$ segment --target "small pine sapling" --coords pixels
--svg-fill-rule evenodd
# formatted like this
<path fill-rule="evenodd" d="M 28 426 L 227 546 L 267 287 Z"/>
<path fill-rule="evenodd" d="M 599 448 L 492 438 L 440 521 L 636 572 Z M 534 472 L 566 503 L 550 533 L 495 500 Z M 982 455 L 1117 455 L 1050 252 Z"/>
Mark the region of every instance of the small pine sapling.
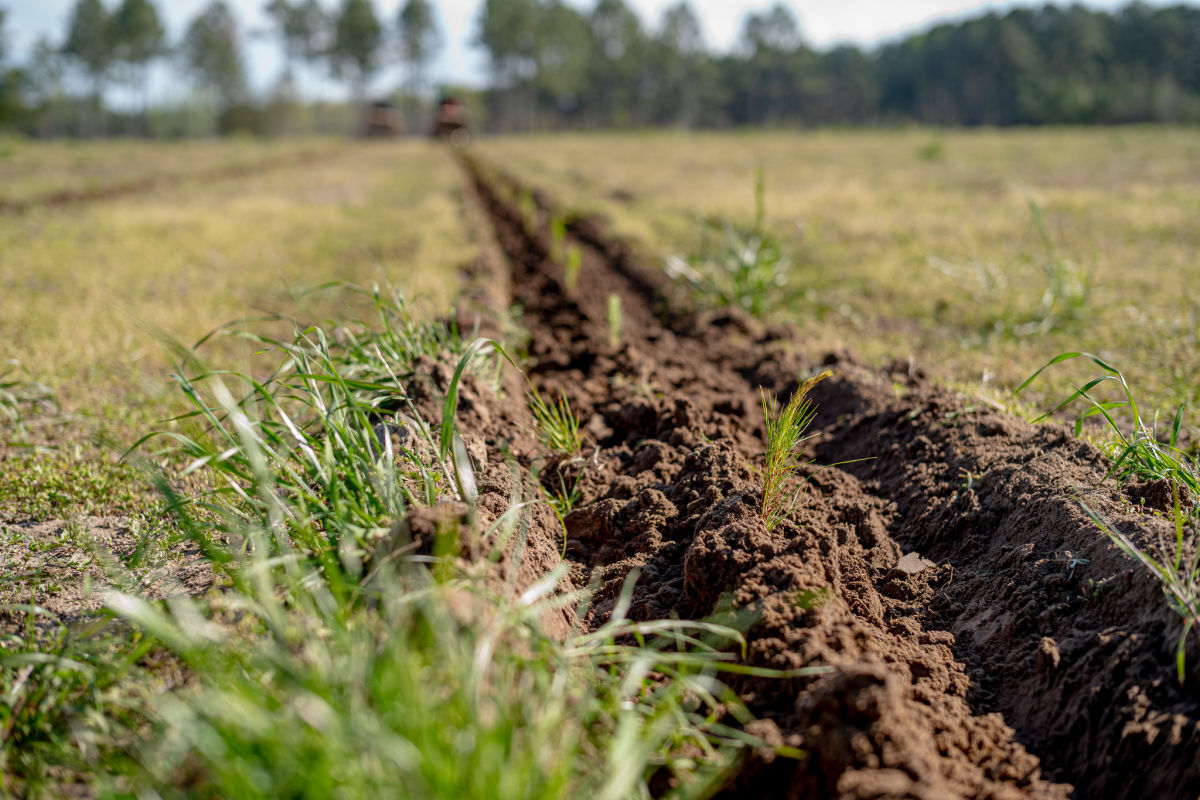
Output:
<path fill-rule="evenodd" d="M 572 245 L 567 248 L 564 266 L 564 282 L 565 288 L 568 294 L 574 294 L 577 290 L 580 271 L 582 263 L 582 252 L 577 246 Z"/>
<path fill-rule="evenodd" d="M 607 315 L 609 346 L 614 350 L 619 348 L 622 342 L 623 312 L 621 298 L 616 294 L 609 294 L 607 300 Z"/>
<path fill-rule="evenodd" d="M 797 482 L 797 475 L 803 463 L 795 451 L 798 445 L 807 438 L 804 434 L 815 416 L 815 408 L 807 394 L 818 384 L 833 374 L 827 370 L 804 381 L 783 408 L 778 410 L 778 403 L 764 391 L 762 397 L 766 437 L 766 451 L 762 473 L 763 483 L 761 514 L 767 529 L 772 531 L 781 522 L 792 514 L 798 504 L 802 487 Z"/>

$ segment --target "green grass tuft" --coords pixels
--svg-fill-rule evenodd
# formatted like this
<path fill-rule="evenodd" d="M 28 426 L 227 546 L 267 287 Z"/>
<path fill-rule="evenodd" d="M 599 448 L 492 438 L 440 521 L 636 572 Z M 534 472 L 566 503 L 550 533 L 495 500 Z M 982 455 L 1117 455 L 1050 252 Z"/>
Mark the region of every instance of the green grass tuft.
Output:
<path fill-rule="evenodd" d="M 572 410 L 565 391 L 561 391 L 557 401 L 547 404 L 538 390 L 534 389 L 527 394 L 532 414 L 536 422 L 539 439 L 543 445 L 556 452 L 568 455 L 578 452 L 582 445 L 582 437 L 579 430 L 579 419 Z"/>
<path fill-rule="evenodd" d="M 790 271 L 790 261 L 784 253 L 780 243 L 765 227 L 765 180 L 761 167 L 756 173 L 756 213 L 753 225 L 739 225 L 727 219 L 709 220 L 704 223 L 702 242 L 699 251 L 686 258 L 673 257 L 668 260 L 667 271 L 670 276 L 686 283 L 699 304 L 705 307 L 738 307 L 757 317 L 762 317 L 783 299 L 782 290 L 787 284 Z"/>
<path fill-rule="evenodd" d="M 1103 418 L 1112 438 L 1103 448 L 1112 462 L 1105 479 L 1113 477 L 1120 481 L 1167 481 L 1172 486 L 1175 539 L 1172 545 L 1160 541 L 1154 553 L 1140 547 L 1099 513 L 1080 500 L 1085 511 L 1128 557 L 1146 567 L 1160 583 L 1172 609 L 1184 619 L 1177 652 L 1178 680 L 1183 681 L 1185 668 L 1184 655 L 1189 632 L 1200 624 L 1200 550 L 1196 546 L 1196 536 L 1200 521 L 1200 467 L 1195 456 L 1179 447 L 1179 435 L 1183 423 L 1184 405 L 1180 404 L 1164 439 L 1160 438 L 1156 424 L 1143 420 L 1136 398 L 1123 372 L 1091 353 L 1069 352 L 1056 356 L 1036 371 L 1020 385 L 1014 394 L 1019 393 L 1053 365 L 1080 358 L 1088 359 L 1105 373 L 1078 387 L 1061 403 L 1034 421 L 1040 421 L 1077 402 L 1083 402 L 1085 409 L 1075 420 L 1074 429 L 1077 436 L 1081 434 L 1086 420 L 1095 417 Z M 1108 383 L 1118 386 L 1116 400 L 1104 400 L 1097 391 Z M 1114 414 L 1123 410 L 1129 414 L 1130 424 L 1123 427 Z M 1190 511 L 1185 509 L 1180 496 L 1185 490 L 1191 499 Z"/>

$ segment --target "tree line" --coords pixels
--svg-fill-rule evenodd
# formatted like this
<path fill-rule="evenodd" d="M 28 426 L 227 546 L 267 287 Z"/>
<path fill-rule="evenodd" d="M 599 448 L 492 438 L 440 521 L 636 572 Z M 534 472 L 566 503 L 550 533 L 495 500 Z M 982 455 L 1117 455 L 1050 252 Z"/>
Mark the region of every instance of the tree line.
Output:
<path fill-rule="evenodd" d="M 702 127 L 920 123 L 946 125 L 1076 124 L 1200 120 L 1200 8 L 1184 5 L 1154 8 L 1136 2 L 1112 12 L 1077 5 L 1017 9 L 937 26 L 870 50 L 846 45 L 820 51 L 805 42 L 799 20 L 784 2 L 745 18 L 734 47 L 720 54 L 707 44 L 699 17 L 688 0 L 673 4 L 649 27 L 623 0 L 597 0 L 586 11 L 558 0 L 484 0 L 474 43 L 487 54 L 488 86 L 481 93 L 477 117 L 496 130 L 661 126 Z M 25 64 L 8 64 L 0 8 L 0 122 L 33 130 L 64 97 L 67 77 L 88 88 L 67 98 L 80 117 L 74 132 L 103 132 L 104 100 L 110 87 L 121 86 L 145 99 L 146 76 L 154 62 L 170 62 L 211 105 L 218 118 L 250 114 L 256 105 L 247 88 L 244 33 L 229 6 L 215 0 L 189 23 L 179 41 L 169 43 L 153 0 L 122 0 L 110 9 L 103 0 L 77 0 L 61 41 L 39 40 Z M 428 69 L 444 41 L 430 0 L 406 0 L 393 20 L 381 20 L 370 0 L 343 0 L 332 10 L 315 0 L 271 0 L 264 8 L 285 61 L 277 93 L 295 93 L 301 75 L 325 75 L 345 83 L 354 102 L 362 103 L 375 76 L 395 62 L 405 67 L 404 96 L 425 97 L 434 86 Z"/>
<path fill-rule="evenodd" d="M 820 51 L 805 43 L 798 18 L 784 2 L 746 17 L 732 51 L 717 55 L 706 44 L 699 18 L 687 0 L 669 6 L 649 31 L 623 0 L 599 0 L 585 13 L 557 0 L 486 0 L 479 26 L 479 41 L 489 55 L 493 124 L 508 128 L 571 126 L 744 126 L 919 123 L 944 125 L 1084 124 L 1157 121 L 1200 122 L 1200 8 L 1182 5 L 1155 9 L 1137 2 L 1110 13 L 1081 6 L 1017 9 L 938 26 L 871 50 L 845 45 Z"/>
<path fill-rule="evenodd" d="M 217 129 L 260 128 L 262 111 L 280 107 L 280 100 L 298 101 L 299 67 L 345 82 L 356 107 L 364 102 L 371 79 L 387 64 L 400 61 L 406 68 L 406 90 L 415 96 L 425 90 L 429 64 L 442 42 L 430 0 L 405 0 L 394 20 L 381 20 L 370 0 L 343 0 L 332 12 L 316 0 L 269 0 L 263 8 L 282 51 L 285 67 L 271 99 L 257 103 L 249 88 L 245 50 L 248 33 L 225 0 L 213 0 L 188 23 L 180 39 L 170 42 L 154 0 L 122 0 L 110 9 L 103 0 L 75 0 L 61 41 L 39 38 L 25 64 L 8 66 L 5 30 L 5 10 L 0 6 L 0 127 L 17 127 L 33 133 L 46 132 L 46 119 L 65 112 L 66 120 L 57 132 L 84 135 L 104 134 L 113 121 L 123 122 L 122 132 L 145 132 L 149 111 L 147 91 L 151 66 L 164 63 L 190 84 L 195 97 L 210 108 Z M 140 97 L 140 114 L 114 114 L 106 106 L 106 95 L 116 86 Z"/>

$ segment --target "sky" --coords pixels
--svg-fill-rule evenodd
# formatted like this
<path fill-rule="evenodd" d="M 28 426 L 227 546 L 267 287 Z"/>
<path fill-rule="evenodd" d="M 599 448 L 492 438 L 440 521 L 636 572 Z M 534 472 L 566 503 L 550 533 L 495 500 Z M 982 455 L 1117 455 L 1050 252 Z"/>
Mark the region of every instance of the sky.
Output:
<path fill-rule="evenodd" d="M 869 47 L 938 22 L 1020 6 L 1043 5 L 1043 0 L 806 0 L 790 0 L 808 42 L 820 48 L 845 41 Z M 481 85 L 486 78 L 486 58 L 473 44 L 482 0 L 434 0 L 445 43 L 431 74 L 436 82 Z M 0 6 L 9 9 L 8 33 L 20 60 L 39 36 L 46 35 L 56 42 L 61 41 L 74 0 L 0 0 Z M 261 10 L 268 0 L 227 0 L 251 35 L 246 46 L 255 89 L 262 91 L 274 83 L 281 65 L 279 50 Z M 710 47 L 725 51 L 736 41 L 744 15 L 770 7 L 772 0 L 691 0 L 702 21 Z M 172 39 L 177 39 L 192 16 L 207 4 L 208 0 L 156 0 Z M 655 26 L 663 9 L 675 0 L 627 0 L 650 29 Z M 334 83 L 319 76 L 308 76 L 305 91 L 330 96 L 341 90 Z M 389 26 L 393 24 L 403 0 L 374 0 L 377 13 Z M 158 76 L 151 94 L 162 96 L 181 89 L 165 72 Z M 375 90 L 385 90 L 399 81 L 399 73 L 394 68 L 378 77 Z M 1099 9 L 1123 6 L 1126 0 L 1087 0 L 1085 4 Z M 579 8 L 591 7 L 595 0 L 567 0 Z M 1173 0 L 1152 0 L 1151 5 L 1165 5 Z M 338 0 L 323 0 L 331 8 Z M 111 8 L 119 0 L 105 0 Z"/>

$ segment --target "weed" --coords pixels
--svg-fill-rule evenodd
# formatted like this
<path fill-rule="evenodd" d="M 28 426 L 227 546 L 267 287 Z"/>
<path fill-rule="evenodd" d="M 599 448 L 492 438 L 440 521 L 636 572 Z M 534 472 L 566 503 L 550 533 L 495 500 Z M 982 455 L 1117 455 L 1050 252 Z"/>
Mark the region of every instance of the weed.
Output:
<path fill-rule="evenodd" d="M 183 419 L 192 421 L 192 431 L 165 431 L 142 438 L 134 448 L 153 438 L 165 438 L 169 446 L 160 454 L 186 459 L 183 476 L 205 469 L 214 487 L 205 497 L 187 501 L 176 497 L 172 486 L 163 487 L 175 506 L 200 503 L 207 510 L 207 525 L 233 534 L 250 526 L 284 533 L 299 550 L 316 558 L 331 584 L 360 577 L 364 552 L 415 504 L 434 504 L 442 496 L 473 504 L 475 496 L 473 469 L 454 423 L 460 382 L 473 361 L 494 351 L 508 358 L 502 347 L 488 339 L 476 339 L 463 348 L 446 395 L 440 429 L 436 435 L 409 401 L 394 370 L 412 364 L 430 346 L 427 335 L 401 335 L 385 319 L 381 332 L 344 337 L 338 345 L 320 327 L 297 328 L 291 342 L 242 332 L 284 360 L 265 382 L 237 372 L 209 370 L 189 376 L 184 365 L 199 363 L 194 351 L 177 364 L 177 383 L 195 410 Z M 381 426 L 381 408 L 396 403 L 409 414 Z M 207 533 L 198 533 L 210 558 L 227 560 Z M 245 396 L 236 400 L 230 384 L 244 387 Z"/>
<path fill-rule="evenodd" d="M 620 296 L 614 293 L 608 295 L 606 314 L 608 330 L 608 343 L 610 348 L 617 349 L 622 345 L 623 319 L 623 309 Z"/>
<path fill-rule="evenodd" d="M 1193 497 L 1200 497 L 1200 470 L 1194 457 L 1177 445 L 1183 422 L 1184 404 L 1178 406 L 1165 442 L 1159 439 L 1156 422 L 1148 424 L 1142 417 L 1138 403 L 1123 373 L 1099 357 L 1086 352 L 1068 352 L 1056 356 L 1028 377 L 1014 392 L 1014 396 L 1022 391 L 1050 367 L 1073 359 L 1084 358 L 1101 368 L 1105 374 L 1074 389 L 1073 393 L 1053 409 L 1033 421 L 1038 422 L 1078 401 L 1086 401 L 1086 409 L 1075 419 L 1074 432 L 1079 435 L 1086 420 L 1098 416 L 1103 417 L 1113 438 L 1104 448 L 1112 463 L 1106 477 L 1116 476 L 1119 480 L 1166 480 L 1186 487 Z M 1093 392 L 1098 386 L 1114 382 L 1118 387 L 1117 400 L 1102 400 Z M 1131 417 L 1131 428 L 1127 430 L 1118 423 L 1112 412 L 1126 409 Z"/>
<path fill-rule="evenodd" d="M 30 378 L 20 363 L 10 359 L 0 367 L 0 444 L 13 444 L 25 442 L 32 417 L 59 416 L 61 411 L 56 394 L 51 388 Z"/>
<path fill-rule="evenodd" d="M 931 140 L 921 145 L 917 149 L 917 155 L 922 161 L 934 162 L 943 160 L 945 155 L 945 143 L 943 139 L 939 137 Z"/>
<path fill-rule="evenodd" d="M 1038 420 L 1044 419 L 1078 400 L 1086 401 L 1087 409 L 1075 419 L 1075 434 L 1080 435 L 1085 419 L 1102 416 L 1114 438 L 1104 448 L 1111 461 L 1106 478 L 1115 476 L 1119 481 L 1138 480 L 1166 480 L 1172 486 L 1175 539 L 1173 550 L 1160 541 L 1155 555 L 1140 547 L 1096 510 L 1079 500 L 1086 513 L 1128 557 L 1146 567 L 1161 584 L 1171 606 L 1183 618 L 1184 623 L 1177 651 L 1177 671 L 1181 683 L 1184 675 L 1184 657 L 1188 632 L 1200 623 L 1200 549 L 1185 541 L 1185 528 L 1191 527 L 1193 541 L 1200 518 L 1200 503 L 1193 502 L 1190 513 L 1185 513 L 1180 497 L 1183 486 L 1193 499 L 1200 497 L 1200 471 L 1196 459 L 1177 445 L 1185 405 L 1179 405 L 1165 442 L 1159 440 L 1155 424 L 1147 424 L 1142 418 L 1137 401 L 1123 373 L 1095 355 L 1079 352 L 1059 354 L 1032 374 L 1015 392 L 1020 392 L 1049 367 L 1075 358 L 1087 358 L 1106 373 L 1076 388 L 1069 397 Z M 1109 401 L 1097 397 L 1096 388 L 1108 382 L 1118 385 L 1118 399 Z M 1124 430 L 1112 414 L 1119 409 L 1126 409 L 1131 416 L 1132 429 Z"/>
<path fill-rule="evenodd" d="M 579 420 L 571 408 L 565 391 L 561 391 L 557 401 L 547 404 L 536 388 L 528 393 L 530 408 L 536 422 L 539 439 L 543 445 L 554 451 L 567 455 L 577 452 L 582 445 L 582 439 L 579 429 Z"/>
<path fill-rule="evenodd" d="M 928 258 L 929 265 L 957 281 L 970 295 L 975 307 L 1000 310 L 989 312 L 983 321 L 983 340 L 1000 337 L 1020 340 L 1072 328 L 1085 320 L 1091 293 L 1091 276 L 1072 261 L 1062 256 L 1047 229 L 1042 208 L 1031 198 L 1027 198 L 1030 220 L 1042 249 L 1040 254 L 1025 254 L 1021 260 L 1025 266 L 1034 267 L 1040 274 L 1040 280 L 1028 275 L 1014 276 L 1011 269 L 1000 268 L 985 261 L 973 260 L 963 266 L 935 257 Z M 1042 287 L 1035 303 L 1031 303 L 1024 289 L 1028 284 Z"/>
<path fill-rule="evenodd" d="M 1163 541 L 1158 541 L 1157 554 L 1152 554 L 1134 542 L 1116 526 L 1080 499 L 1080 504 L 1089 516 L 1129 558 L 1143 565 L 1161 584 L 1170 606 L 1184 621 L 1176 650 L 1176 665 L 1178 681 L 1182 684 L 1185 677 L 1185 658 L 1188 635 L 1193 628 L 1200 627 L 1200 549 L 1186 543 L 1184 534 L 1186 515 L 1181 507 L 1179 484 L 1173 486 L 1173 515 L 1175 538 L 1172 549 Z M 1191 518 L 1192 534 L 1195 539 L 1195 515 Z"/>
<path fill-rule="evenodd" d="M 142 474 L 128 465 L 89 457 L 81 458 L 69 450 L 63 449 L 19 456 L 6 460 L 0 474 L 0 512 L 17 513 L 41 520 L 75 514 L 133 514 L 154 505 L 154 495 L 145 488 Z"/>
<path fill-rule="evenodd" d="M 766 436 L 766 451 L 762 473 L 763 483 L 761 514 L 767 529 L 771 530 L 793 513 L 799 501 L 802 484 L 797 485 L 796 479 L 803 462 L 795 452 L 798 445 L 805 440 L 805 432 L 815 416 L 815 409 L 807 394 L 821 381 L 831 376 L 832 372 L 827 370 L 804 381 L 782 409 L 777 409 L 778 404 L 763 391 L 762 398 Z"/>
<path fill-rule="evenodd" d="M 765 178 L 761 168 L 756 171 L 756 210 L 754 224 L 742 227 L 729 220 L 710 220 L 704 225 L 701 249 L 687 258 L 672 257 L 668 260 L 667 271 L 670 276 L 685 281 L 699 303 L 708 307 L 739 307 L 758 317 L 763 316 L 780 298 L 780 290 L 786 285 L 791 265 L 776 238 L 767 231 L 765 225 Z M 714 235 L 719 236 L 717 245 L 711 242 Z"/>
<path fill-rule="evenodd" d="M 1031 198 L 1027 198 L 1032 221 L 1043 247 L 1044 256 L 1037 261 L 1046 281 L 1046 285 L 1032 319 L 1014 331 L 1019 335 L 1040 334 L 1076 323 L 1084 316 L 1090 295 L 1090 276 L 1071 261 L 1061 256 L 1047 229 L 1041 207 Z"/>

